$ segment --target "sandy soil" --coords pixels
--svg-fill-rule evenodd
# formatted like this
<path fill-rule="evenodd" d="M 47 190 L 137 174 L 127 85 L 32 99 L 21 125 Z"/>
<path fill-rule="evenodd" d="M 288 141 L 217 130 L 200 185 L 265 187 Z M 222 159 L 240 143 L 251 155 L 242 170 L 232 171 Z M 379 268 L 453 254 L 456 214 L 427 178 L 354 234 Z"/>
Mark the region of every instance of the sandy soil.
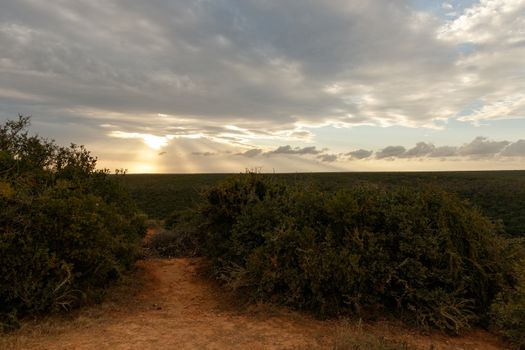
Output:
<path fill-rule="evenodd" d="M 380 322 L 357 327 L 344 325 L 339 321 L 320 321 L 306 315 L 270 306 L 260 306 L 250 307 L 239 305 L 206 278 L 202 277 L 198 271 L 203 262 L 197 258 L 185 259 L 150 259 L 139 262 L 134 282 L 122 288 L 102 304 L 82 309 L 72 316 L 59 318 L 55 317 L 26 323 L 20 330 L 8 336 L 0 337 L 0 348 L 5 349 L 194 349 L 332 349 L 337 338 L 357 336 L 363 332 L 413 344 L 425 349 L 468 349 L 493 350 L 506 348 L 497 338 L 485 332 L 475 331 L 463 337 L 448 337 L 442 334 L 425 335 L 385 322 Z"/>

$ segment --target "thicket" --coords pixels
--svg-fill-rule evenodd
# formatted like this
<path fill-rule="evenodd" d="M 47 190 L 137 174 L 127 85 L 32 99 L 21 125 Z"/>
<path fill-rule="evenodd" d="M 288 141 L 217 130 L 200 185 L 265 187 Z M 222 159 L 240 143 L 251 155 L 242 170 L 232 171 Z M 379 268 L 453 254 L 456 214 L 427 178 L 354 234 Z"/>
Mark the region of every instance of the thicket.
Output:
<path fill-rule="evenodd" d="M 391 187 L 408 186 L 412 187 L 432 184 L 449 192 L 457 194 L 461 199 L 468 200 L 472 205 L 477 207 L 492 220 L 501 222 L 506 233 L 518 237 L 525 237 L 525 171 L 462 171 L 458 172 L 390 172 L 372 173 L 368 172 L 275 174 L 271 176 L 289 184 L 295 186 L 305 183 L 315 184 L 320 191 L 332 192 L 366 183 L 372 183 Z M 225 174 L 132 174 L 124 177 L 124 183 L 139 206 L 149 217 L 164 220 L 173 212 L 183 210 L 199 203 L 202 199 L 199 194 L 204 190 L 219 183 L 231 175 Z"/>
<path fill-rule="evenodd" d="M 87 300 L 100 298 L 107 284 L 114 280 L 138 258 L 140 251 L 140 240 L 145 231 L 144 219 L 120 183 L 119 176 L 112 175 L 106 170 L 96 170 L 96 159 L 82 146 L 60 147 L 52 141 L 28 134 L 29 118 L 20 116 L 18 120 L 8 121 L 0 128 L 0 330 L 16 326 L 19 316 L 56 309 L 69 309 Z"/>
<path fill-rule="evenodd" d="M 322 316 L 354 314 L 363 317 L 372 315 L 389 314 L 424 327 L 436 327 L 456 334 L 475 324 L 489 325 L 490 321 L 490 308 L 496 296 L 516 288 L 519 274 L 516 267 L 522 254 L 520 243 L 502 236 L 497 226 L 457 197 L 434 187 L 414 189 L 406 187 L 389 188 L 364 184 L 336 192 L 324 192 L 308 186 L 294 187 L 259 174 L 244 174 L 229 179 L 206 191 L 204 203 L 194 210 L 192 221 L 199 226 L 187 235 L 199 234 L 194 240 L 203 254 L 211 258 L 216 276 L 234 288 L 242 290 L 255 299 L 262 299 L 312 311 Z"/>
<path fill-rule="evenodd" d="M 492 307 L 492 318 L 495 328 L 508 338 L 521 347 L 521 349 L 525 349 L 525 259 L 515 265 L 518 272 L 518 283 L 514 286 L 504 289 L 497 297 Z"/>

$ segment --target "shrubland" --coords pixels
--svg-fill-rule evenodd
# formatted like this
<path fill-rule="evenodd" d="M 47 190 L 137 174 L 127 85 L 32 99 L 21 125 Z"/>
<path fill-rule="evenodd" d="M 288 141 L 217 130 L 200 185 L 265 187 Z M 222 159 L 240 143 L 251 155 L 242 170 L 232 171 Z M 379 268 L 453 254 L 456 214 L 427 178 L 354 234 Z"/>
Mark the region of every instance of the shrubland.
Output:
<path fill-rule="evenodd" d="M 140 254 L 140 241 L 145 231 L 144 218 L 121 185 L 118 176 L 110 175 L 108 170 L 96 170 L 96 159 L 82 146 L 60 147 L 52 141 L 28 134 L 29 118 L 19 117 L 0 126 L 0 328 L 6 329 L 17 326 L 19 317 L 56 309 L 69 309 L 86 301 L 99 299 L 107 285 L 119 277 L 122 272 L 130 267 Z"/>
<path fill-rule="evenodd" d="M 443 172 L 360 172 L 272 174 L 272 177 L 293 186 L 301 186 L 301 184 L 315 184 L 317 189 L 327 192 L 333 192 L 367 183 L 377 184 L 381 186 L 392 187 L 406 186 L 415 187 L 432 185 L 456 194 L 463 200 L 467 200 L 492 220 L 500 223 L 507 234 L 517 237 L 525 237 L 525 171 L 465 171 Z M 180 211 L 199 203 L 202 198 L 199 194 L 204 190 L 219 183 L 232 174 L 130 174 L 123 179 L 124 184 L 142 210 L 146 212 L 150 218 L 165 220 L 173 211 Z"/>
<path fill-rule="evenodd" d="M 516 269 L 518 272 L 518 283 L 510 287 L 508 287 L 498 294 L 496 299 L 492 306 L 492 318 L 495 328 L 512 341 L 525 349 L 525 259 L 516 263 Z"/>
<path fill-rule="evenodd" d="M 347 189 L 329 192 L 319 190 L 314 186 L 294 186 L 264 175 L 249 173 L 230 178 L 208 189 L 203 200 L 185 220 L 176 219 L 172 223 L 182 240 L 194 242 L 195 249 L 211 259 L 215 276 L 234 289 L 242 291 L 255 300 L 264 300 L 312 311 L 322 317 L 355 315 L 363 318 L 390 314 L 410 324 L 441 329 L 456 334 L 474 325 L 490 326 L 504 328 L 523 327 L 523 291 L 520 286 L 520 270 L 523 266 L 522 242 L 506 237 L 501 228 L 457 196 L 432 186 L 414 188 L 406 186 L 388 187 L 371 184 L 360 184 Z"/>

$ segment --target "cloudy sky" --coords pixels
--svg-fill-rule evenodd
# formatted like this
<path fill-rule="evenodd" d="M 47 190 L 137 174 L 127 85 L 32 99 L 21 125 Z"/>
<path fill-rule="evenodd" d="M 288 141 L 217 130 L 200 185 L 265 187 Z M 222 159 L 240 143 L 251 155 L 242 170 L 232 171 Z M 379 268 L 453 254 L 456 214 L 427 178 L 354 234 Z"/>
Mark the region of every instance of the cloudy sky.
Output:
<path fill-rule="evenodd" d="M 126 168 L 131 172 L 237 172 L 256 167 L 268 172 L 339 171 L 525 169 L 525 0 L 470 0 L 460 1 L 416 0 L 332 1 L 297 0 L 0 0 L 0 122 L 23 114 L 32 116 L 32 130 L 61 144 L 84 144 L 99 158 L 100 167 Z"/>

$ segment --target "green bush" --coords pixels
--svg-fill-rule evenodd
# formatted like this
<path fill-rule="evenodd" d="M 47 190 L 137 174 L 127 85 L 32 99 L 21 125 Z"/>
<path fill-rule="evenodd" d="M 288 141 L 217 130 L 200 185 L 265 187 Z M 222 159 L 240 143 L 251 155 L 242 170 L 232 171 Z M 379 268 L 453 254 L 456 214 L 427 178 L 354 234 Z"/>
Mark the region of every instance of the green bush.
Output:
<path fill-rule="evenodd" d="M 513 245 L 497 233 L 497 228 L 486 218 L 453 195 L 431 187 L 415 190 L 404 187 L 386 189 L 380 186 L 362 185 L 343 191 L 328 193 L 306 186 L 296 188 L 279 183 L 267 175 L 245 174 L 230 179 L 210 189 L 206 195 L 206 202 L 195 211 L 204 253 L 212 259 L 216 275 L 236 288 L 242 288 L 254 298 L 264 299 L 314 311 L 322 316 L 353 313 L 363 316 L 381 313 L 390 313 L 421 326 L 430 326 L 457 333 L 475 323 L 487 324 L 489 308 L 494 298 L 502 289 L 515 284 Z"/>
<path fill-rule="evenodd" d="M 67 148 L 56 146 L 54 142 L 28 135 L 29 118 L 21 117 L 16 121 L 8 121 L 0 129 L 0 329 L 15 326 L 19 316 L 55 309 L 68 309 L 88 299 L 100 296 L 109 282 L 118 278 L 122 271 L 130 267 L 140 253 L 140 240 L 145 230 L 143 218 L 119 183 L 118 176 L 111 175 L 105 170 L 95 170 L 96 161 L 83 146 L 72 145 Z"/>
<path fill-rule="evenodd" d="M 495 302 L 492 307 L 492 311 L 493 321 L 496 329 L 510 340 L 519 345 L 521 349 L 525 349 L 525 259 L 518 264 L 517 268 L 519 279 L 518 284 L 513 288 L 508 288 L 502 291 L 497 297 Z"/>

